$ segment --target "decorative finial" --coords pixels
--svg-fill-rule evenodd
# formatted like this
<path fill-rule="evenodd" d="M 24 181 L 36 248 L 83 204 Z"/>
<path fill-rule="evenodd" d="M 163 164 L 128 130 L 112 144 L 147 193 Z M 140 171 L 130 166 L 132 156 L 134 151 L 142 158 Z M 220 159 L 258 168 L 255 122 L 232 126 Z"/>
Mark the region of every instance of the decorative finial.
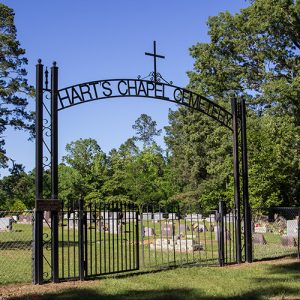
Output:
<path fill-rule="evenodd" d="M 55 60 L 53 63 L 54 68 L 55 67 L 56 67 L 57 62 Z"/>
<path fill-rule="evenodd" d="M 40 65 L 42 62 L 42 61 L 39 57 L 38 62 Z"/>

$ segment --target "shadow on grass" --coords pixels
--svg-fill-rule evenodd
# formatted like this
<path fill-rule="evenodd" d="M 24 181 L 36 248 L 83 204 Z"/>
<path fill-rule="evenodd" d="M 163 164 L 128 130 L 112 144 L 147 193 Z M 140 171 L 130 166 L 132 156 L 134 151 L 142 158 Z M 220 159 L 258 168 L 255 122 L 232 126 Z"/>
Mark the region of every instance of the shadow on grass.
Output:
<path fill-rule="evenodd" d="M 258 290 L 253 290 L 233 296 L 218 296 L 208 295 L 200 289 L 169 289 L 147 290 L 130 290 L 114 294 L 109 294 L 105 293 L 99 289 L 89 289 L 85 288 L 79 289 L 67 289 L 60 292 L 41 295 L 34 294 L 25 296 L 14 297 L 10 297 L 9 300 L 29 300 L 38 299 L 42 300 L 61 299 L 73 299 L 77 300 L 81 299 L 118 300 L 140 299 L 147 300 L 190 300 L 194 299 L 209 300 L 220 300 L 225 299 L 229 300 L 248 299 L 256 300 L 267 299 L 271 296 L 277 295 L 279 296 L 296 294 L 300 291 L 297 289 L 289 288 L 282 290 L 282 287 L 273 287 L 271 288 L 266 288 Z"/>

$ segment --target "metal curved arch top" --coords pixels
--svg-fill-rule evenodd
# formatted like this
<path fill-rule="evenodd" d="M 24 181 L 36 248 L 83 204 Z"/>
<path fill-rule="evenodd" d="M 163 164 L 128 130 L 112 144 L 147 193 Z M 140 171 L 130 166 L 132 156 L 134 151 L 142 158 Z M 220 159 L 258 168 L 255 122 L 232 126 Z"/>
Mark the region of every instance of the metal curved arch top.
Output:
<path fill-rule="evenodd" d="M 110 98 L 125 97 L 137 97 L 152 98 L 171 102 L 188 107 L 201 112 L 207 115 L 232 131 L 232 114 L 224 108 L 203 96 L 188 90 L 168 83 L 153 81 L 138 79 L 107 79 L 105 80 L 92 81 L 66 87 L 58 90 L 58 111 L 86 102 Z"/>

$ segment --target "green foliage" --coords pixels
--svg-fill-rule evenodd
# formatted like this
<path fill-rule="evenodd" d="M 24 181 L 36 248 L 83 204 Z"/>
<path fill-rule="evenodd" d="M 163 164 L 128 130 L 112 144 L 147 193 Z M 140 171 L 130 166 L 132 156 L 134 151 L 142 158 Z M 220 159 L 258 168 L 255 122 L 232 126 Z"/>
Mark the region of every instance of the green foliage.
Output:
<path fill-rule="evenodd" d="M 161 130 L 157 130 L 156 127 L 156 121 L 153 121 L 151 117 L 145 114 L 141 114 L 141 116 L 136 120 L 134 125 L 131 127 L 136 130 L 136 135 L 134 138 L 135 140 L 142 141 L 144 146 L 144 147 L 149 146 L 154 142 L 154 140 L 155 136 L 159 136 L 161 134 Z"/>
<path fill-rule="evenodd" d="M 230 103 L 233 96 L 238 100 L 244 97 L 247 103 L 248 124 L 247 128 L 248 140 L 249 182 L 250 200 L 252 207 L 259 207 L 300 205 L 300 163 L 299 159 L 300 93 L 300 2 L 289 0 L 257 0 L 235 15 L 225 12 L 209 18 L 208 23 L 210 41 L 206 43 L 199 43 L 191 47 L 190 52 L 195 61 L 193 70 L 187 73 L 190 79 L 188 88 L 206 96 L 230 111 Z M 233 203 L 233 175 L 232 136 L 229 130 L 220 126 L 206 115 L 182 107 L 169 113 L 169 124 L 166 129 L 167 156 L 155 142 L 155 138 L 161 134 L 156 123 L 150 116 L 143 114 L 137 119 L 132 127 L 136 132 L 134 137 L 127 140 L 117 149 L 112 149 L 108 155 L 104 154 L 97 142 L 92 139 L 81 139 L 66 145 L 66 154 L 59 168 L 59 197 L 66 202 L 75 201 L 82 197 L 87 201 L 122 201 L 143 204 L 160 203 L 167 206 L 170 202 L 181 205 L 194 204 L 204 209 L 215 209 L 219 200 L 224 199 L 230 207 Z M 26 122 L 30 116 L 25 113 L 26 100 L 16 97 L 21 88 L 28 93 L 30 91 L 21 71 L 14 84 L 9 81 L 8 72 L 3 73 L 8 78 L 0 82 L 11 87 L 0 92 L 1 99 L 12 109 L 7 116 L 0 111 L 0 135 L 0 154 L 5 163 L 1 134 L 7 124 L 22 127 L 30 126 Z M 21 201 L 29 208 L 33 207 L 34 191 L 34 172 L 27 174 L 20 170 L 0 180 L 0 208 L 11 208 L 16 201 Z M 13 61 L 0 60 L 0 65 L 12 69 L 27 63 L 16 39 L 12 11 L 0 4 L 2 14 L 0 28 L 11 28 L 4 34 L 0 35 L 0 40 L 11 38 L 12 43 L 8 50 L 13 53 Z M 44 178 L 49 181 L 49 172 Z M 139 148 L 139 141 L 144 146 Z M 16 113 L 19 119 L 13 118 Z"/>
<path fill-rule="evenodd" d="M 5 140 L 4 133 L 8 126 L 11 126 L 16 129 L 26 129 L 31 130 L 33 129 L 32 120 L 32 115 L 26 111 L 27 101 L 26 96 L 33 96 L 33 89 L 28 84 L 26 78 L 27 73 L 25 67 L 27 64 L 27 60 L 24 56 L 25 50 L 20 47 L 20 43 L 17 39 L 17 32 L 14 23 L 14 14 L 13 10 L 5 5 L 0 3 L 0 168 L 7 167 L 8 158 L 5 154 Z"/>

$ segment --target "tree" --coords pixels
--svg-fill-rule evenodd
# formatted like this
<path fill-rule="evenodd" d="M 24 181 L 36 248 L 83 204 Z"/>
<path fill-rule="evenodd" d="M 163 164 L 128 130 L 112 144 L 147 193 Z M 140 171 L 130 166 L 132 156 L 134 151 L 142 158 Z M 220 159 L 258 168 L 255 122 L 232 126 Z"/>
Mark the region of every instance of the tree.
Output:
<path fill-rule="evenodd" d="M 102 187 L 106 179 L 106 156 L 98 144 L 96 140 L 90 138 L 88 139 L 81 139 L 66 145 L 67 154 L 63 158 L 63 165 L 60 166 L 60 175 L 61 195 L 65 201 L 79 199 L 80 196 L 91 198 L 90 192 L 95 196 L 95 191 L 100 196 Z"/>
<path fill-rule="evenodd" d="M 300 178 L 299 165 L 300 86 L 299 82 L 300 58 L 299 54 L 300 26 L 300 2 L 289 0 L 257 0 L 251 2 L 250 6 L 233 15 L 226 11 L 208 19 L 210 42 L 196 44 L 189 51 L 195 60 L 193 71 L 188 72 L 190 80 L 188 87 L 193 90 L 206 96 L 230 110 L 230 101 L 233 97 L 238 98 L 245 97 L 248 104 L 248 134 L 250 202 L 254 206 L 290 205 L 299 203 Z M 215 207 L 219 199 L 226 199 L 228 203 L 233 203 L 232 144 L 230 133 L 214 123 L 209 122 L 205 116 L 181 108 L 177 111 L 169 113 L 170 125 L 167 129 L 167 144 L 169 148 L 175 176 L 181 191 L 174 195 L 175 199 L 194 201 L 198 200 L 203 207 Z"/>
<path fill-rule="evenodd" d="M 217 16 L 209 18 L 208 23 L 210 39 L 210 43 L 199 43 L 190 49 L 192 56 L 195 60 L 193 71 L 189 72 L 190 82 L 189 87 L 212 98 L 216 101 L 221 98 L 227 101 L 233 96 L 245 96 L 248 103 L 251 103 L 256 110 L 270 110 L 278 114 L 290 114 L 295 116 L 295 121 L 298 125 L 300 121 L 300 77 L 299 73 L 300 65 L 300 2 L 291 0 L 256 0 L 248 7 L 233 15 L 228 12 L 221 13 Z"/>
<path fill-rule="evenodd" d="M 136 135 L 134 138 L 135 140 L 143 142 L 143 146 L 145 147 L 149 146 L 155 141 L 154 139 L 155 137 L 160 135 L 161 134 L 161 130 L 157 130 L 156 127 L 157 124 L 156 121 L 152 120 L 152 118 L 146 114 L 141 114 L 141 116 L 136 120 L 134 125 L 131 127 L 136 131 Z"/>
<path fill-rule="evenodd" d="M 4 147 L 5 145 L 5 140 L 4 133 L 8 126 L 11 126 L 16 129 L 24 129 L 31 130 L 33 129 L 32 118 L 32 114 L 26 111 L 27 103 L 27 97 L 33 95 L 33 88 L 29 86 L 26 77 L 27 73 L 25 67 L 28 62 L 24 56 L 25 50 L 20 47 L 20 43 L 17 39 L 17 31 L 14 22 L 14 14 L 13 10 L 5 5 L 0 3 L 0 168 L 7 167 L 8 158 Z"/>

